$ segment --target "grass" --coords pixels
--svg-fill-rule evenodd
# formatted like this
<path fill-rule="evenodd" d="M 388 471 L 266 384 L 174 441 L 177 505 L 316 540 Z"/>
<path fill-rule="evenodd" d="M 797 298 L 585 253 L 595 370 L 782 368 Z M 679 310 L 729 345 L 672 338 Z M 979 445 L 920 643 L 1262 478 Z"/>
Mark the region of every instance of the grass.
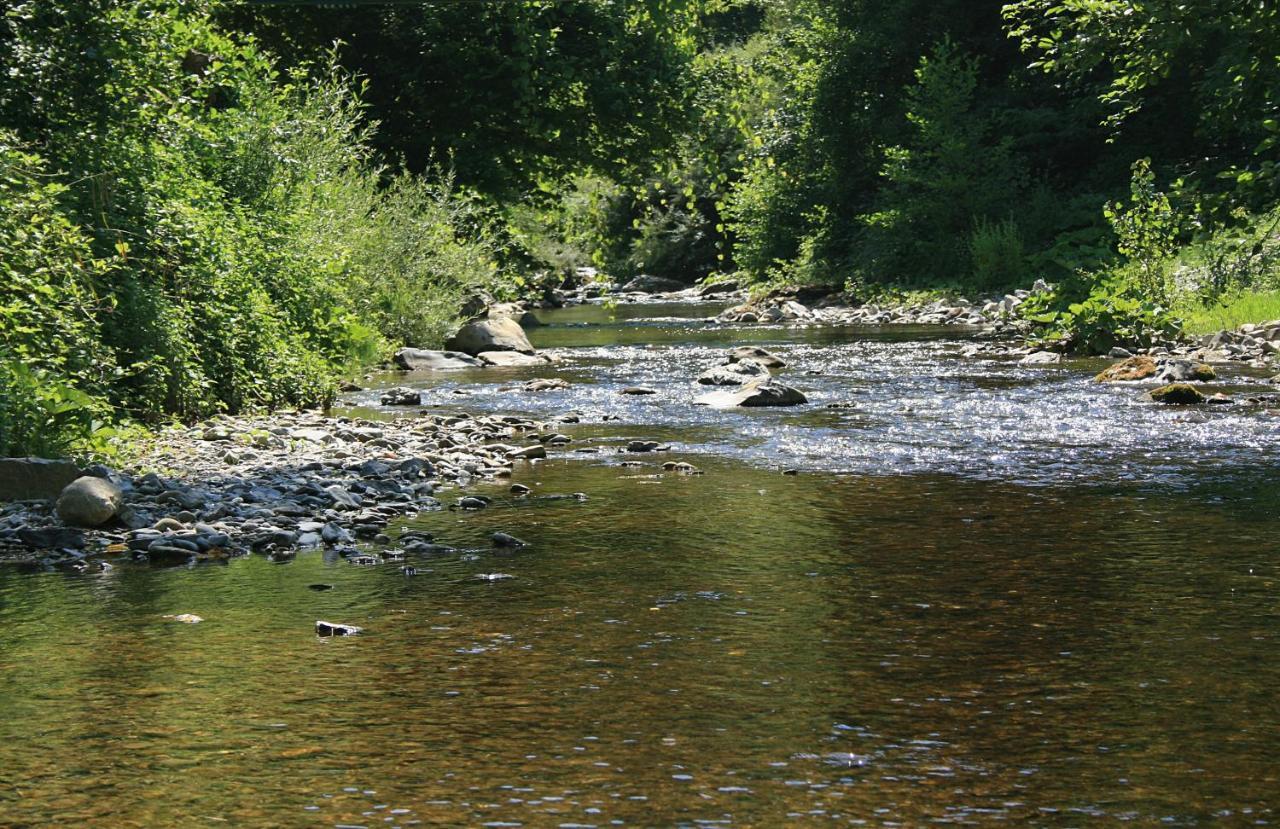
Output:
<path fill-rule="evenodd" d="M 1207 334 L 1229 329 L 1235 329 L 1245 323 L 1258 323 L 1280 319 L 1280 289 L 1260 292 L 1242 292 L 1224 297 L 1207 306 L 1194 299 L 1179 304 L 1173 309 L 1176 316 L 1182 320 L 1184 333 L 1191 335 Z"/>

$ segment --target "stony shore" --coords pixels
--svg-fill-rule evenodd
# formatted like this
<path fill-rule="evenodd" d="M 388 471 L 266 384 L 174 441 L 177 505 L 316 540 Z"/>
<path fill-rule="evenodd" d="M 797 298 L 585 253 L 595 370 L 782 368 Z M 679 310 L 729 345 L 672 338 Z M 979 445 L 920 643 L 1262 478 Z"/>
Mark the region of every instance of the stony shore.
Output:
<path fill-rule="evenodd" d="M 134 451 L 146 467 L 116 471 L 99 466 L 83 470 L 119 490 L 119 507 L 114 518 L 94 528 L 67 526 L 48 500 L 13 501 L 0 506 L 0 555 L 42 565 L 105 568 L 113 556 L 149 559 L 160 564 L 262 552 L 280 558 L 301 549 L 326 545 L 360 564 L 356 540 L 391 542 L 385 531 L 393 519 L 418 512 L 446 508 L 483 508 L 485 501 L 467 495 L 448 499 L 444 492 L 475 482 L 510 476 L 515 463 L 544 456 L 542 424 L 524 418 L 426 415 L 376 422 L 309 413 L 218 419 L 194 427 L 164 429 Z M 434 541 L 420 533 L 407 540 L 430 552 Z"/>

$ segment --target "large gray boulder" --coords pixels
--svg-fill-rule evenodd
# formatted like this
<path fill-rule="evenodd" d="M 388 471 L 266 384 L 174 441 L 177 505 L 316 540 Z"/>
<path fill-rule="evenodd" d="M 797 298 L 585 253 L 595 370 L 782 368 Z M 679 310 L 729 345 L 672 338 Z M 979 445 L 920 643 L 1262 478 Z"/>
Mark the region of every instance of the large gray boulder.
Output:
<path fill-rule="evenodd" d="M 393 357 L 396 366 L 406 370 L 456 370 L 484 366 L 483 362 L 477 358 L 458 351 L 440 351 L 409 348 L 402 348 Z"/>
<path fill-rule="evenodd" d="M 486 352 L 512 351 L 531 355 L 536 352 L 518 322 L 508 317 L 500 317 L 495 319 L 486 319 L 474 321 L 463 325 L 459 330 L 446 344 L 448 348 L 474 356 Z"/>
<path fill-rule="evenodd" d="M 64 488 L 80 476 L 79 466 L 69 461 L 38 458 L 0 458 L 0 501 L 37 500 L 51 500 L 57 498 Z"/>
<path fill-rule="evenodd" d="M 64 488 L 56 503 L 56 510 L 60 519 L 67 524 L 75 526 L 88 527 L 100 526 L 113 518 L 124 505 L 123 493 L 116 485 L 103 478 L 85 476 L 77 479 Z"/>
<path fill-rule="evenodd" d="M 754 380 L 770 376 L 769 370 L 763 365 L 753 360 L 748 360 L 726 365 L 713 366 L 702 373 L 697 379 L 698 383 L 704 385 L 729 386 L 742 385 Z"/>
<path fill-rule="evenodd" d="M 780 406 L 802 405 L 808 402 L 806 397 L 799 391 L 771 377 L 751 381 L 736 389 L 713 392 L 696 399 L 695 404 L 711 406 L 715 408 Z"/>

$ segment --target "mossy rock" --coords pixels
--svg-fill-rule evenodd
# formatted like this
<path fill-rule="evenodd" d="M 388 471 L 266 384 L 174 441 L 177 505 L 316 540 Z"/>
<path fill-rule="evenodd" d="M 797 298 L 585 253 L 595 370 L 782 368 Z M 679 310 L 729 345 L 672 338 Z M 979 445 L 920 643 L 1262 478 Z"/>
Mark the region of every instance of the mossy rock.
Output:
<path fill-rule="evenodd" d="M 1198 381 L 1210 381 L 1216 379 L 1216 372 L 1213 367 L 1205 363 L 1196 363 L 1193 368 L 1194 374 L 1194 379 Z"/>
<path fill-rule="evenodd" d="M 1153 390 L 1148 394 L 1154 402 L 1171 405 L 1191 405 L 1203 403 L 1206 399 L 1204 395 L 1193 386 L 1186 383 L 1173 383 Z"/>
<path fill-rule="evenodd" d="M 1155 375 L 1158 371 L 1158 367 L 1154 359 L 1148 356 L 1141 355 L 1128 358 L 1107 368 L 1095 377 L 1095 382 L 1121 382 L 1141 380 Z"/>

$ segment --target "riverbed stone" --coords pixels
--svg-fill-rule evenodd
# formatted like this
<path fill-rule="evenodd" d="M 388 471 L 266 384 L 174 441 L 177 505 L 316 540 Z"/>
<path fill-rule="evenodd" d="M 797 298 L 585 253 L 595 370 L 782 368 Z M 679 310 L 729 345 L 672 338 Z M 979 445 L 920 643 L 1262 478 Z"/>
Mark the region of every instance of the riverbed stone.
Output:
<path fill-rule="evenodd" d="M 57 501 L 56 510 L 59 518 L 69 525 L 84 527 L 97 527 L 112 519 L 124 504 L 124 498 L 121 489 L 106 479 L 86 476 L 77 479 L 64 488 Z"/>
<path fill-rule="evenodd" d="M 396 387 L 386 390 L 380 397 L 380 403 L 385 406 L 412 406 L 421 405 L 422 399 L 419 391 L 406 387 Z"/>
<path fill-rule="evenodd" d="M 358 635 L 363 632 L 363 628 L 354 625 L 338 623 L 334 623 L 318 619 L 315 623 L 315 629 L 318 636 L 325 637 L 352 636 Z"/>
<path fill-rule="evenodd" d="M 485 352 L 495 352 L 512 351 L 530 355 L 536 352 L 518 322 L 508 317 L 501 317 L 494 319 L 482 319 L 465 324 L 450 339 L 447 344 L 450 349 L 463 352 L 470 355 L 479 355 Z"/>
<path fill-rule="evenodd" d="M 547 457 L 547 451 L 544 445 L 538 444 L 515 449 L 507 452 L 507 458 L 515 460 L 517 459 L 521 460 L 544 459 Z"/>
<path fill-rule="evenodd" d="M 457 370 L 482 366 L 483 362 L 478 358 L 459 351 L 442 351 L 411 348 L 401 348 L 394 356 L 393 360 L 398 367 L 407 370 L 421 370 L 440 371 Z"/>
<path fill-rule="evenodd" d="M 1159 370 L 1157 363 L 1153 358 L 1143 355 L 1128 358 L 1105 369 L 1095 376 L 1095 381 L 1100 383 L 1113 382 L 1125 382 L 1141 380 L 1155 375 Z"/>
<path fill-rule="evenodd" d="M 689 287 L 685 284 L 673 279 L 643 274 L 635 277 L 621 287 L 622 292 L 659 293 L 677 292 Z"/>
<path fill-rule="evenodd" d="M 496 547 L 510 549 L 519 549 L 527 546 L 527 542 L 505 532 L 495 532 L 491 538 L 492 544 Z"/>
<path fill-rule="evenodd" d="M 51 500 L 57 498 L 66 487 L 80 476 L 79 467 L 71 461 L 39 458 L 0 458 L 0 501 L 35 500 Z"/>
<path fill-rule="evenodd" d="M 1211 366 L 1189 360 L 1168 360 L 1161 365 L 1156 380 L 1167 383 L 1173 383 L 1195 381 L 1207 381 L 1215 379 L 1216 373 Z"/>
<path fill-rule="evenodd" d="M 802 392 L 773 378 L 769 377 L 749 382 L 736 389 L 713 392 L 699 398 L 695 403 L 716 408 L 789 406 L 805 404 L 809 401 Z"/>
<path fill-rule="evenodd" d="M 722 386 L 742 385 L 755 379 L 769 376 L 769 369 L 754 359 L 710 367 L 697 378 L 698 384 Z"/>
<path fill-rule="evenodd" d="M 1051 365 L 1060 363 L 1062 359 L 1062 355 L 1055 352 L 1041 350 L 1029 353 L 1019 361 L 1019 365 L 1024 366 Z"/>
<path fill-rule="evenodd" d="M 478 353 L 478 357 L 487 366 L 507 368 L 530 367 L 547 365 L 550 361 L 546 357 L 535 354 L 528 354 L 517 351 L 504 351 L 492 350 Z"/>
<path fill-rule="evenodd" d="M 786 363 L 780 357 L 762 348 L 754 346 L 739 346 L 730 350 L 728 357 L 729 363 L 736 363 L 748 360 L 756 362 L 768 368 L 786 368 Z"/>
<path fill-rule="evenodd" d="M 1172 383 L 1153 390 L 1148 394 L 1152 400 L 1159 403 L 1171 405 L 1193 405 L 1205 402 L 1205 396 L 1193 386 L 1187 383 Z"/>

